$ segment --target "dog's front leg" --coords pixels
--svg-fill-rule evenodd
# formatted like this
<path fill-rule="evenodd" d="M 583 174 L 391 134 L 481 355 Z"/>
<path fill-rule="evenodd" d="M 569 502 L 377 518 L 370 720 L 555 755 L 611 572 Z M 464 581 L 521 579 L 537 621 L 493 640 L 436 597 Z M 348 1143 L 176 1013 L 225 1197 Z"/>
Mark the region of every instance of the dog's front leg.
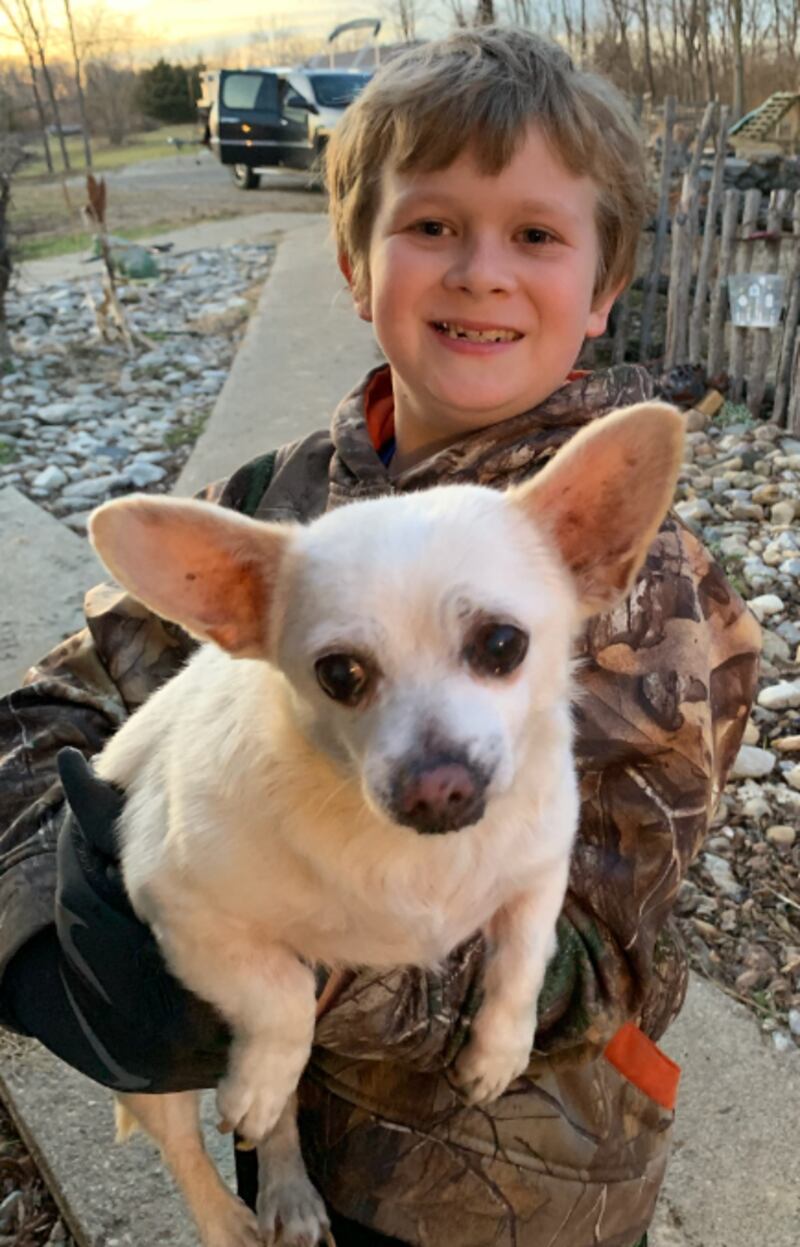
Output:
<path fill-rule="evenodd" d="M 217 1104 L 224 1125 L 235 1127 L 245 1139 L 258 1142 L 273 1129 L 297 1085 L 310 1056 L 315 1020 L 315 983 L 312 971 L 290 950 L 276 946 L 263 956 L 264 965 L 242 985 L 242 996 L 226 1014 L 235 1025 L 228 1072 L 218 1087 Z"/>
<path fill-rule="evenodd" d="M 295 1089 L 310 1055 L 315 1021 L 315 982 L 313 972 L 291 949 L 278 943 L 249 941 L 238 931 L 218 929 L 213 948 L 193 937 L 188 925 L 185 931 L 164 930 L 161 935 L 167 959 L 176 975 L 200 997 L 215 1005 L 234 1031 L 228 1069 L 217 1090 L 217 1104 L 224 1129 L 236 1129 L 246 1139 L 257 1143 L 272 1130 Z"/>
<path fill-rule="evenodd" d="M 489 943 L 482 1002 L 472 1024 L 469 1042 L 457 1059 L 454 1072 L 456 1082 L 467 1100 L 472 1103 L 486 1103 L 498 1098 L 513 1080 L 522 1074 L 528 1066 L 536 1028 L 536 1007 L 548 963 L 556 948 L 555 925 L 562 906 L 567 882 L 568 862 L 537 882 L 536 889 L 518 895 L 495 914 L 486 932 Z"/>
<path fill-rule="evenodd" d="M 125 1141 L 138 1124 L 157 1142 L 195 1220 L 203 1247 L 264 1247 L 257 1219 L 223 1182 L 205 1150 L 198 1112 L 198 1096 L 194 1091 L 164 1094 L 118 1094 L 117 1112 L 118 1141 Z"/>

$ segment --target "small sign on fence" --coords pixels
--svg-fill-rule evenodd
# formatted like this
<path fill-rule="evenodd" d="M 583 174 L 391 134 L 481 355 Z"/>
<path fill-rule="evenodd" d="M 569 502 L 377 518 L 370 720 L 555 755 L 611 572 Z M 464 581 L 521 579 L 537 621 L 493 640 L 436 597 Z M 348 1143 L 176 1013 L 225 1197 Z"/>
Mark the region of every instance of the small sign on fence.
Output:
<path fill-rule="evenodd" d="M 783 306 L 785 289 L 785 279 L 782 274 L 744 273 L 729 276 L 728 280 L 731 320 L 734 327 L 741 327 L 773 329 L 778 327 Z"/>

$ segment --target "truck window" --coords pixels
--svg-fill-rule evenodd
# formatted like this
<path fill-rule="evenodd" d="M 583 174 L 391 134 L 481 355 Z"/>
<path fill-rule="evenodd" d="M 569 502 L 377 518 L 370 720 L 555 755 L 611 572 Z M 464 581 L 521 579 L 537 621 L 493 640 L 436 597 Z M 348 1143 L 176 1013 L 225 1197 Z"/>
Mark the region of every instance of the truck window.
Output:
<path fill-rule="evenodd" d="M 343 108 L 352 103 L 359 92 L 365 87 L 371 76 L 370 74 L 349 72 L 340 74 L 310 74 L 309 76 L 317 103 L 322 107 Z"/>
<path fill-rule="evenodd" d="M 278 95 L 277 80 L 275 76 L 250 73 L 233 73 L 225 77 L 222 90 L 222 103 L 225 108 L 236 111 L 257 111 L 278 112 Z"/>

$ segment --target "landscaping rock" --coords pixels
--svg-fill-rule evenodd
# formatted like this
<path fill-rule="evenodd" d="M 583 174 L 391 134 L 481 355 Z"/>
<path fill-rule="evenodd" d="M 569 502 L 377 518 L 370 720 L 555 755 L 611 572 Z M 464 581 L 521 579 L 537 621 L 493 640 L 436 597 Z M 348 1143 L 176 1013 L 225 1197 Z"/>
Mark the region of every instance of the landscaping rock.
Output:
<path fill-rule="evenodd" d="M 800 511 L 800 443 L 775 427 L 744 420 L 732 428 L 717 416 L 703 428 L 695 421 L 675 507 L 712 551 L 762 626 L 763 647 L 760 692 L 715 819 L 713 831 L 682 887 L 676 912 L 695 969 L 718 982 L 752 1008 L 777 1051 L 800 1045 L 800 687 L 800 535 L 793 526 Z"/>
<path fill-rule="evenodd" d="M 769 774 L 774 768 L 776 761 L 776 757 L 771 751 L 752 745 L 742 745 L 731 770 L 731 777 L 739 779 L 754 778 L 760 778 Z"/>
<path fill-rule="evenodd" d="M 790 848 L 795 842 L 797 834 L 793 827 L 786 825 L 775 825 L 767 829 L 765 836 L 767 841 L 782 848 Z"/>
<path fill-rule="evenodd" d="M 762 690 L 758 697 L 758 705 L 770 710 L 784 710 L 800 706 L 800 680 L 794 681 L 785 681 Z"/>
<path fill-rule="evenodd" d="M 180 473 L 224 383 L 257 289 L 268 275 L 275 250 L 272 245 L 240 245 L 178 257 L 160 256 L 158 281 L 120 287 L 131 328 L 149 344 L 132 355 L 99 340 L 87 292 L 95 303 L 102 297 L 99 270 L 88 280 L 65 281 L 19 297 L 12 289 L 7 300 L 8 322 L 17 368 L 3 378 L 0 408 L 0 489 L 12 484 L 77 532 L 85 533 L 85 512 L 103 500 L 135 490 L 168 493 Z M 209 290 L 221 314 L 200 333 L 192 329 L 192 317 L 209 306 Z M 152 452 L 164 456 L 157 463 L 142 456 Z"/>

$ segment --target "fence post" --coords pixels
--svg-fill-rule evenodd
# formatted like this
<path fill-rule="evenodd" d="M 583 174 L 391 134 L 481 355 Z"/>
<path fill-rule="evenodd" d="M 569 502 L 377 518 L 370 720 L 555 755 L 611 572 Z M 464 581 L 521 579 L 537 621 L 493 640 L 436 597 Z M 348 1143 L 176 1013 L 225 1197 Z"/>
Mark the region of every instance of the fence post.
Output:
<path fill-rule="evenodd" d="M 755 419 L 759 418 L 766 388 L 766 380 L 775 330 L 767 328 L 754 328 L 753 346 L 750 367 L 748 373 L 747 400 L 750 413 Z M 773 190 L 770 195 L 767 216 L 767 233 L 776 239 L 766 241 L 767 256 L 763 271 L 769 274 L 777 273 L 779 266 L 782 226 L 789 192 Z"/>
<path fill-rule="evenodd" d="M 706 318 L 712 253 L 716 237 L 717 219 L 722 193 L 729 111 L 726 105 L 720 108 L 719 123 L 716 140 L 716 151 L 711 184 L 708 197 L 704 231 L 693 305 L 689 324 L 689 357 L 691 362 L 696 363 L 702 359 L 703 328 Z"/>
<path fill-rule="evenodd" d="M 709 378 L 716 378 L 723 370 L 725 351 L 725 328 L 728 293 L 727 280 L 731 271 L 742 192 L 732 189 L 725 192 L 716 282 L 712 290 L 709 331 L 709 349 L 707 369 Z"/>
<path fill-rule="evenodd" d="M 689 168 L 683 179 L 681 199 L 672 221 L 672 252 L 667 317 L 667 337 L 664 365 L 667 369 L 686 359 L 688 348 L 688 327 L 693 250 L 697 229 L 698 178 L 702 154 L 716 117 L 717 103 L 713 102 L 707 105 L 696 141 Z"/>
<path fill-rule="evenodd" d="M 685 353 L 686 323 L 689 301 L 689 286 L 691 275 L 691 215 L 690 211 L 691 185 L 688 172 L 683 179 L 680 203 L 672 219 L 671 256 L 664 356 L 664 368 L 668 369 L 676 363 L 679 357 Z"/>
<path fill-rule="evenodd" d="M 646 277 L 642 310 L 639 357 L 642 362 L 648 359 L 651 346 L 652 330 L 659 282 L 665 249 L 669 211 L 669 194 L 674 153 L 673 134 L 676 112 L 676 98 L 670 95 L 666 97 L 664 105 L 664 137 L 656 228 L 649 271 Z"/>
<path fill-rule="evenodd" d="M 787 427 L 792 434 L 800 436 L 800 336 L 798 336 L 793 346 L 793 358 L 790 381 L 790 395 L 788 413 Z"/>
<path fill-rule="evenodd" d="M 751 236 L 756 232 L 761 201 L 761 191 L 752 188 L 745 193 L 740 240 L 736 250 L 737 263 L 736 268 L 737 273 L 746 273 L 751 269 L 755 243 Z M 744 391 L 744 379 L 745 357 L 748 329 L 743 327 L 733 327 L 730 361 L 730 371 L 732 375 L 731 398 L 733 402 L 740 402 Z"/>
<path fill-rule="evenodd" d="M 789 392 L 794 348 L 800 317 L 800 190 L 795 192 L 792 215 L 793 244 L 793 258 L 788 281 L 787 308 L 778 366 L 772 420 L 779 425 L 784 424 L 789 398 Z"/>

